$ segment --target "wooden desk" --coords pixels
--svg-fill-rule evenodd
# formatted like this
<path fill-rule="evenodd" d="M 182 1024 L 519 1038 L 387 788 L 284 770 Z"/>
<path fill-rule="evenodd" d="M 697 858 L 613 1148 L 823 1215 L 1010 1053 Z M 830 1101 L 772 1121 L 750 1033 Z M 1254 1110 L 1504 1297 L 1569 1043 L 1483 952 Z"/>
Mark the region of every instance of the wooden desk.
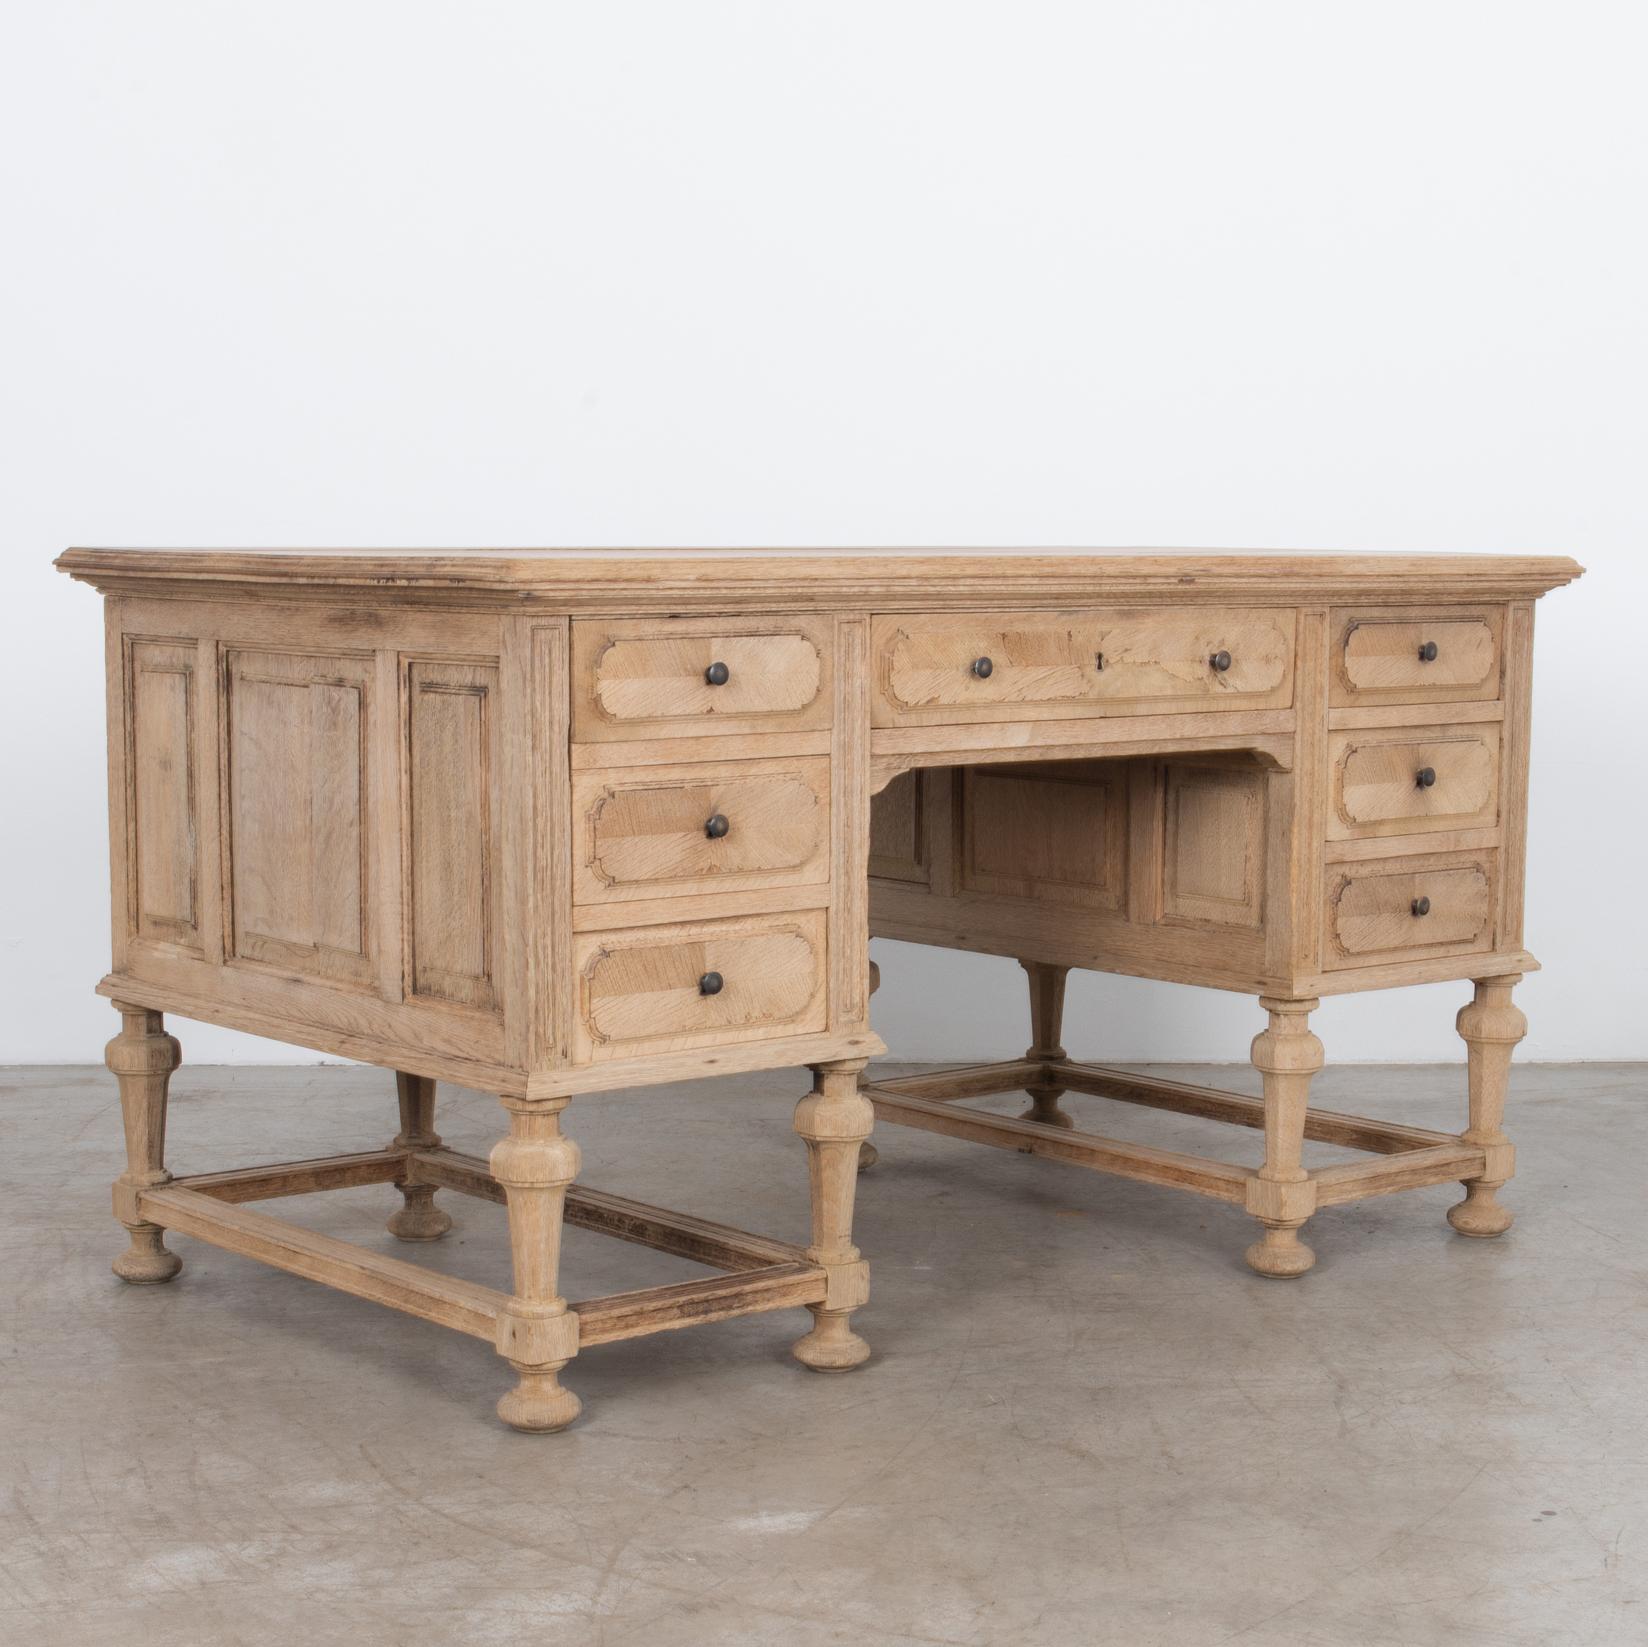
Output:
<path fill-rule="evenodd" d="M 794 1353 L 816 1370 L 848 1370 L 869 1354 L 850 1319 L 867 1297 L 868 1269 L 851 1240 L 855 1179 L 873 1116 L 1237 1201 L 1263 1226 L 1248 1261 L 1264 1275 L 1297 1276 L 1313 1261 L 1297 1232 L 1318 1206 L 1456 1178 L 1467 1192 L 1449 1216 L 1463 1234 L 1498 1235 L 1511 1220 L 1495 1196 L 1513 1169 L 1501 1122 L 1510 1052 L 1525 1029 L 1511 986 L 1534 964 L 1521 945 L 1533 600 L 1580 572 L 1561 558 L 861 552 L 186 552 L 74 550 L 57 564 L 106 593 L 114 966 L 100 987 L 123 1015 L 107 1061 L 119 1079 L 129 1157 L 113 1198 L 131 1241 L 115 1273 L 145 1284 L 179 1272 L 162 1232 L 174 1229 L 491 1341 L 519 1375 L 498 1412 L 518 1429 L 558 1430 L 580 1410 L 559 1372 L 587 1346 L 759 1310 L 806 1305 L 815 1319 Z M 794 1118 L 809 1155 L 813 1241 L 802 1249 L 584 1188 L 561 1118 L 572 1096 L 691 1076 L 806 1064 L 815 1077 Z M 396 1070 L 401 1126 L 389 1144 L 354 1155 L 172 1179 L 162 1157 L 167 1079 L 180 1058 L 165 1009 Z M 1445 979 L 1475 980 L 1458 1022 L 1469 1056 L 1468 1126 L 1457 1137 L 1307 1108 L 1322 1049 L 1307 1023 L 1320 995 Z M 1014 1062 L 868 1085 L 871 932 L 1018 957 L 1029 975 L 1033 1045 Z M 1269 1014 L 1253 1046 L 1264 1101 L 1075 1064 L 1058 1045 L 1065 973 L 1072 965 L 1245 991 Z M 440 1237 L 442 1188 L 507 1203 L 514 1292 L 461 1282 L 247 1209 L 261 1199 L 371 1182 L 399 1188 L 391 1230 L 407 1242 Z M 1263 1128 L 1258 1169 L 1114 1141 L 1076 1128 L 1059 1101 L 1074 1091 Z M 712 1278 L 569 1304 L 557 1273 L 564 1220 L 701 1261 Z M 446 1149 L 433 1129 L 436 1081 L 498 1091 L 509 1128 L 487 1162 Z M 969 1111 L 966 1098 L 1024 1088 L 1032 1104 L 1022 1121 Z M 1307 1137 L 1367 1151 L 1368 1161 L 1305 1171 Z"/>

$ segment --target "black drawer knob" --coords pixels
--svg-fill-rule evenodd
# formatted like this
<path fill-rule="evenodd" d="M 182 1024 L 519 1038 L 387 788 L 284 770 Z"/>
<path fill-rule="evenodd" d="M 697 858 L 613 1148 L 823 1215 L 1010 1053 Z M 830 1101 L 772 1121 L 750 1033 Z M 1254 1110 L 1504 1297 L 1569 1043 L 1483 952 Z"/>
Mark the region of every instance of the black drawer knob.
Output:
<path fill-rule="evenodd" d="M 705 835 L 711 839 L 721 839 L 727 835 L 730 827 L 729 821 L 724 815 L 717 813 L 708 818 L 705 824 Z"/>
<path fill-rule="evenodd" d="M 1413 900 L 1411 906 L 1412 915 L 1417 918 L 1427 916 L 1431 908 L 1431 902 L 1428 896 L 1420 896 Z"/>
<path fill-rule="evenodd" d="M 987 679 L 993 674 L 993 662 L 987 655 L 975 659 L 971 665 L 971 674 L 980 679 Z"/>
<path fill-rule="evenodd" d="M 704 676 L 706 682 L 711 686 L 719 687 L 726 684 L 731 676 L 728 667 L 724 662 L 717 661 L 712 663 L 706 668 Z"/>
<path fill-rule="evenodd" d="M 722 990 L 724 982 L 722 975 L 717 972 L 711 971 L 702 975 L 699 981 L 700 994 L 704 996 L 713 996 Z"/>
<path fill-rule="evenodd" d="M 1232 664 L 1232 657 L 1230 651 L 1221 649 L 1211 655 L 1209 661 L 1212 668 L 1217 672 L 1223 673 L 1229 670 Z"/>
<path fill-rule="evenodd" d="M 1435 661 L 1438 655 L 1438 645 L 1433 641 L 1425 641 L 1418 647 L 1418 657 L 1421 662 L 1430 662 Z"/>
<path fill-rule="evenodd" d="M 1417 787 L 1428 788 L 1434 785 L 1438 779 L 1434 768 L 1427 766 L 1419 769 L 1415 775 Z"/>

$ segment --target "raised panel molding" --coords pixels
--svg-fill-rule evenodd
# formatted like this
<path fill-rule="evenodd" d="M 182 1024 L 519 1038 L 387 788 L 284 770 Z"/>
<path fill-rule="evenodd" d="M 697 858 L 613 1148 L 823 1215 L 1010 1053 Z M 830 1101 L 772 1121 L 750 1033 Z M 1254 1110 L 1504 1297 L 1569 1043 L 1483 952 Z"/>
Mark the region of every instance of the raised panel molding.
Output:
<path fill-rule="evenodd" d="M 501 1006 L 499 979 L 501 923 L 499 825 L 501 803 L 496 709 L 499 674 L 497 664 L 411 657 L 403 662 L 404 725 L 406 730 L 404 798 L 406 969 L 410 997 L 498 1012 Z"/>
<path fill-rule="evenodd" d="M 869 874 L 873 877 L 925 885 L 930 881 L 930 867 L 926 859 L 924 773 L 916 769 L 897 775 L 871 799 Z"/>
<path fill-rule="evenodd" d="M 1257 929 L 1261 926 L 1264 870 L 1265 778 L 1260 771 L 1170 764 L 1165 769 L 1164 841 L 1161 911 L 1166 924 L 1209 924 Z"/>
<path fill-rule="evenodd" d="M 124 679 L 126 739 L 127 887 L 129 931 L 137 938 L 174 944 L 201 952 L 201 773 L 198 747 L 199 679 L 196 642 L 127 638 Z"/>
<path fill-rule="evenodd" d="M 1084 908 L 1120 912 L 1126 903 L 1128 797 L 1126 768 L 1119 762 L 1025 768 L 968 768 L 962 778 L 961 886 L 966 891 L 1063 903 Z"/>
<path fill-rule="evenodd" d="M 232 649 L 225 656 L 224 744 L 228 831 L 228 953 L 241 960 L 265 964 L 331 983 L 370 984 L 374 978 L 369 857 L 371 827 L 367 748 L 372 657 L 364 654 L 309 654 Z"/>

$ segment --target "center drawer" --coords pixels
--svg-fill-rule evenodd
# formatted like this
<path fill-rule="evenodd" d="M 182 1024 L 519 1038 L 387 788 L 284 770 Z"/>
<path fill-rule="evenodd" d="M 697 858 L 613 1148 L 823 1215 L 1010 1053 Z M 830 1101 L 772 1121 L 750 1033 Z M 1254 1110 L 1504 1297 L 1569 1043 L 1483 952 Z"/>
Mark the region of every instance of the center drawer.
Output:
<path fill-rule="evenodd" d="M 872 627 L 875 724 L 995 721 L 1101 715 L 1118 712 L 1286 708 L 1293 702 L 1294 614 L 1290 611 L 1216 608 L 1178 611 L 1159 608 L 1076 613 L 970 614 L 875 618 Z"/>
<path fill-rule="evenodd" d="M 575 951 L 578 988 L 573 1050 L 576 1061 L 585 1062 L 823 1030 L 826 1010 L 826 914 L 822 909 L 756 917 L 594 933 L 578 938 Z"/>
<path fill-rule="evenodd" d="M 830 781 L 827 757 L 790 760 L 654 766 L 582 772 L 574 778 L 574 900 L 581 905 L 718 891 L 741 891 L 828 883 L 830 871 Z"/>

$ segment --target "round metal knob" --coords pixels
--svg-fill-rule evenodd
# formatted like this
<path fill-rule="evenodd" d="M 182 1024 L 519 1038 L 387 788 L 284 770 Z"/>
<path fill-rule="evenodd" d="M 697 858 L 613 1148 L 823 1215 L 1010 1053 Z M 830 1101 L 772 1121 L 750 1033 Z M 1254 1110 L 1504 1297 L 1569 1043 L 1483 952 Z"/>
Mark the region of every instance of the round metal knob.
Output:
<path fill-rule="evenodd" d="M 717 813 L 708 818 L 705 824 L 705 835 L 711 839 L 720 839 L 726 836 L 730 827 L 729 821 L 724 815 Z"/>
<path fill-rule="evenodd" d="M 722 990 L 724 982 L 722 975 L 712 971 L 702 975 L 699 981 L 699 989 L 702 996 L 713 996 Z"/>
<path fill-rule="evenodd" d="M 971 674 L 980 679 L 988 679 L 993 672 L 993 662 L 987 655 L 975 659 L 971 665 Z"/>
<path fill-rule="evenodd" d="M 1427 915 L 1431 908 L 1431 902 L 1428 896 L 1421 896 L 1412 900 L 1411 907 L 1412 915 L 1417 918 Z"/>
<path fill-rule="evenodd" d="M 1225 672 L 1229 670 L 1232 663 L 1231 653 L 1227 650 L 1219 650 L 1211 655 L 1209 661 L 1212 668 L 1218 672 Z"/>
<path fill-rule="evenodd" d="M 711 686 L 722 686 L 728 682 L 730 674 L 728 667 L 724 662 L 717 661 L 711 663 L 706 669 L 704 674 L 705 682 Z"/>
<path fill-rule="evenodd" d="M 1421 662 L 1434 662 L 1438 655 L 1438 647 L 1434 641 L 1425 641 L 1418 647 L 1418 657 Z"/>
<path fill-rule="evenodd" d="M 1417 786 L 1421 788 L 1428 788 L 1434 785 L 1438 779 L 1435 769 L 1427 766 L 1417 770 L 1415 777 Z"/>

